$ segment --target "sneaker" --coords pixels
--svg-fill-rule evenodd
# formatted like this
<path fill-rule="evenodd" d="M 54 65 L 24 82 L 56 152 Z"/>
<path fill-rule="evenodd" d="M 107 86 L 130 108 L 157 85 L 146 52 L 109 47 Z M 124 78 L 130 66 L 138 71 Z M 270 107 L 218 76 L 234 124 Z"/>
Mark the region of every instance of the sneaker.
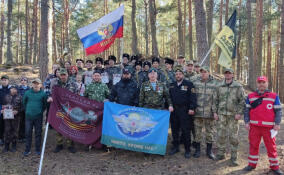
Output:
<path fill-rule="evenodd" d="M 73 147 L 75 146 L 70 146 L 69 148 L 68 146 L 68 151 L 71 153 L 76 153 L 77 152 L 75 148 Z"/>
<path fill-rule="evenodd" d="M 26 151 L 22 154 L 25 156 L 27 156 L 31 154 L 31 152 L 30 151 Z"/>

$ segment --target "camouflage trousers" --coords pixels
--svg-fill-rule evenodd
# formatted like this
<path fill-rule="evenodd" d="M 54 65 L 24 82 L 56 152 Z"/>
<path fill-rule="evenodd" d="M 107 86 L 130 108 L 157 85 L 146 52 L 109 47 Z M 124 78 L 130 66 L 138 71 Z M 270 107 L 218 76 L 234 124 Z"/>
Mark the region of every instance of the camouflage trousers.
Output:
<path fill-rule="evenodd" d="M 67 147 L 73 146 L 73 141 L 69 139 L 65 139 L 64 137 L 65 136 L 63 136 L 59 133 L 57 131 L 56 136 L 56 144 L 59 145 L 63 145 L 64 141 L 65 140 L 66 140 Z"/>
<path fill-rule="evenodd" d="M 194 141 L 198 143 L 202 142 L 203 138 L 203 135 L 205 135 L 205 139 L 206 143 L 213 143 L 214 141 L 215 126 L 215 122 L 214 119 L 210 118 L 207 118 L 195 117 L 194 120 L 195 133 L 195 137 Z M 202 132 L 203 128 L 205 128 L 205 133 Z"/>
<path fill-rule="evenodd" d="M 239 141 L 238 140 L 238 133 L 239 127 L 238 120 L 235 120 L 235 116 L 227 115 L 219 115 L 219 119 L 217 125 L 217 146 L 218 150 L 217 155 L 223 156 L 225 154 L 226 150 L 227 137 L 229 137 L 229 141 L 231 152 L 231 159 L 237 159 L 237 153 Z"/>

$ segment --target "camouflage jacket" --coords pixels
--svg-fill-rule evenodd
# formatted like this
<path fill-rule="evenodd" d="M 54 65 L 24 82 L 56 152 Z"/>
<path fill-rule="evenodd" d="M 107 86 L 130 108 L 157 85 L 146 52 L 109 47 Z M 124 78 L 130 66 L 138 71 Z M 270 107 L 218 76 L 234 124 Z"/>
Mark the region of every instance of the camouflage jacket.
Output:
<path fill-rule="evenodd" d="M 164 73 L 164 70 L 160 68 L 159 68 L 157 73 L 158 75 L 157 80 L 164 83 L 166 82 L 166 77 Z"/>
<path fill-rule="evenodd" d="M 59 86 L 59 87 L 67 89 L 73 93 L 77 94 L 79 93 L 79 89 L 76 83 L 77 82 L 71 81 L 73 80 L 68 79 L 66 83 L 63 83 L 60 79 L 56 78 L 55 78 L 51 80 L 51 95 L 52 93 L 52 88 L 55 86 Z"/>
<path fill-rule="evenodd" d="M 214 117 L 213 116 L 212 106 L 213 104 L 213 94 L 216 89 L 217 85 L 217 83 L 211 75 L 208 80 L 206 82 L 202 81 L 201 77 L 196 78 L 193 82 L 194 86 L 195 86 L 195 90 L 197 98 L 197 106 L 196 110 L 195 117 L 210 118 Z"/>
<path fill-rule="evenodd" d="M 245 93 L 243 88 L 241 84 L 236 81 L 234 81 L 230 84 L 226 84 L 224 80 L 222 83 L 220 83 L 215 92 L 214 95 L 213 112 L 222 115 L 231 115 L 242 114 L 244 113 L 245 101 Z"/>
<path fill-rule="evenodd" d="M 196 74 L 195 72 L 190 73 L 186 72 L 184 74 L 186 80 L 193 81 L 194 81 L 194 76 L 195 78 Z"/>
<path fill-rule="evenodd" d="M 170 100 L 169 92 L 165 85 L 162 82 L 158 81 L 157 81 L 155 90 L 149 81 L 143 83 L 140 90 L 139 101 L 139 106 L 142 107 L 157 109 L 164 109 L 164 105 L 166 101 L 169 105 L 172 105 L 171 98 Z"/>
<path fill-rule="evenodd" d="M 45 93 L 49 96 L 51 93 L 51 80 L 57 77 L 55 76 L 57 75 L 52 74 L 48 74 L 48 75 L 43 84 L 44 90 Z"/>
<path fill-rule="evenodd" d="M 168 70 L 164 70 L 164 73 L 166 82 L 166 86 L 169 87 L 171 83 L 175 82 L 175 72 L 173 70 L 169 71 Z"/>
<path fill-rule="evenodd" d="M 106 84 L 99 82 L 92 82 L 91 84 L 87 85 L 84 93 L 84 96 L 90 99 L 95 100 L 99 102 L 103 102 L 106 98 L 107 99 L 110 93 L 110 92 Z"/>
<path fill-rule="evenodd" d="M 140 71 L 137 75 L 137 71 L 136 74 L 135 72 L 134 79 L 138 86 L 140 88 L 142 84 L 143 83 L 149 80 L 148 75 L 148 71 Z"/>

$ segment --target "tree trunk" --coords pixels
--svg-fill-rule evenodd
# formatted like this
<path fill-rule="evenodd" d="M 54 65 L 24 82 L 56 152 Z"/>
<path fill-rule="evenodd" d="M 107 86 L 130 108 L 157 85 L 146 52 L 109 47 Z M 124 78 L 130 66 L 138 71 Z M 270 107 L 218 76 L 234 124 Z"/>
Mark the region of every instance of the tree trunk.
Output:
<path fill-rule="evenodd" d="M 255 90 L 256 87 L 255 82 L 256 76 L 254 72 L 255 72 L 255 68 L 254 63 L 255 65 L 254 58 L 253 46 L 252 31 L 252 25 L 251 8 L 251 1 L 249 0 L 247 0 L 246 6 L 247 10 L 247 17 L 248 21 L 247 26 L 247 44 L 248 52 L 249 68 L 248 83 L 249 87 L 253 90 Z"/>
<path fill-rule="evenodd" d="M 213 23 L 213 14 L 214 0 L 209 0 L 207 3 L 207 21 L 208 37 L 208 45 L 211 46 L 212 37 Z"/>
<path fill-rule="evenodd" d="M 57 61 L 56 60 L 58 57 L 57 43 L 56 36 L 56 32 L 52 32 L 52 39 L 53 45 L 52 43 L 53 47 L 52 46 L 53 50 L 53 61 Z M 52 31 L 56 31 L 56 23 L 54 9 L 52 12 L 53 21 L 52 24 Z M 53 5 L 54 7 L 54 3 L 53 1 Z"/>
<path fill-rule="evenodd" d="M 37 41 L 38 35 L 37 36 L 38 32 L 38 24 L 37 26 L 38 18 L 38 0 L 34 0 L 33 5 L 34 9 L 33 7 L 33 11 L 32 28 L 31 38 L 30 42 L 31 40 L 30 49 L 30 53 L 33 64 L 36 64 L 37 62 L 37 43 L 38 45 Z"/>
<path fill-rule="evenodd" d="M 254 74 L 256 75 L 255 80 L 256 78 L 256 77 L 261 75 L 262 65 L 262 42 L 263 18 L 263 1 L 261 0 L 257 0 L 256 13 L 256 30 L 254 44 L 254 60 L 255 70 Z"/>
<path fill-rule="evenodd" d="M 273 82 L 271 69 L 272 55 L 272 51 L 271 34 L 271 20 L 269 20 L 267 26 L 267 52 L 266 69 L 266 74 L 268 78 L 269 84 L 269 89 L 272 89 L 272 82 Z M 271 13 L 271 0 L 269 0 L 269 5 L 268 10 L 269 8 L 268 12 L 270 16 Z"/>
<path fill-rule="evenodd" d="M 241 34 L 242 30 L 241 25 L 239 25 L 238 33 L 237 48 L 237 79 L 240 80 L 241 76 L 241 60 L 242 56 L 241 53 L 240 49 L 241 50 L 240 46 L 241 42 L 241 36 L 242 32 Z M 242 2 L 242 0 L 239 0 L 239 3 L 238 14 L 241 14 Z M 239 24 L 241 24 L 241 18 L 239 18 Z"/>
<path fill-rule="evenodd" d="M 10 64 L 14 63 L 13 62 L 12 48 L 11 39 L 11 28 L 12 16 L 12 12 L 13 2 L 12 0 L 8 0 L 8 5 L 7 3 L 8 8 L 7 15 L 7 62 L 5 63 Z"/>
<path fill-rule="evenodd" d="M 189 24 L 188 28 L 189 32 L 188 37 L 189 35 L 189 59 L 192 60 L 193 60 L 193 50 L 192 43 L 193 45 L 192 39 L 193 41 L 192 26 L 192 0 L 188 0 L 188 6 L 189 20 Z"/>
<path fill-rule="evenodd" d="M 4 33 L 5 17 L 4 11 L 5 1 L 3 0 L 1 2 L 1 15 L 0 30 L 1 33 L 0 38 L 0 64 L 4 63 L 3 62 L 3 58 L 4 52 L 3 54 L 4 39 Z"/>
<path fill-rule="evenodd" d="M 203 4 L 203 0 L 194 0 L 195 10 L 196 26 L 196 30 L 197 48 L 197 56 L 199 61 L 203 61 L 202 60 L 206 54 L 209 49 L 207 37 L 206 20 L 205 12 Z M 209 66 L 210 62 L 210 58 L 207 58 L 203 65 L 208 66 Z"/>
<path fill-rule="evenodd" d="M 280 50 L 280 64 L 279 69 L 280 67 L 280 74 L 278 75 L 284 75 L 284 0 L 282 0 L 281 15 L 281 33 Z M 279 93 L 280 99 L 283 103 L 284 99 L 284 78 L 282 78 L 284 77 L 280 78 L 279 84 L 281 84 L 278 86 L 283 88 L 279 88 Z"/>
<path fill-rule="evenodd" d="M 17 43 L 16 58 L 16 63 L 19 64 L 19 59 L 20 61 L 19 57 L 20 53 L 20 22 L 21 24 L 20 19 L 21 21 L 20 16 L 20 0 L 18 0 L 17 5 L 17 14 L 18 12 L 17 19 L 18 24 L 17 29 Z"/>
<path fill-rule="evenodd" d="M 226 0 L 225 14 L 225 22 L 229 21 L 228 20 L 229 6 L 229 0 Z"/>
<path fill-rule="evenodd" d="M 279 58 L 280 50 L 280 44 L 281 32 L 280 34 L 281 30 L 281 18 L 278 18 L 277 27 L 277 38 L 276 42 L 277 41 L 276 47 L 275 51 L 276 49 L 275 58 L 275 65 L 274 80 L 274 84 L 273 82 L 274 88 L 276 93 L 279 93 L 279 81 L 280 77 L 279 79 L 280 71 L 280 56 Z M 281 9 L 281 5 L 278 6 L 278 10 L 280 13 Z"/>
<path fill-rule="evenodd" d="M 183 43 L 184 55 L 185 57 L 186 51 L 185 52 L 186 43 L 185 45 L 186 35 L 186 0 L 184 0 L 183 4 L 184 8 L 183 15 Z"/>
<path fill-rule="evenodd" d="M 152 56 L 159 56 L 158 43 L 157 44 L 156 31 L 156 18 L 157 12 L 155 2 L 155 0 L 149 0 L 149 13 L 151 30 L 152 46 Z"/>
<path fill-rule="evenodd" d="M 183 35 L 182 20 L 181 2 L 181 0 L 179 0 L 177 1 L 178 5 L 177 3 L 178 7 L 178 38 L 179 42 L 178 40 L 178 45 L 179 55 L 184 55 L 185 50 L 184 49 Z"/>
<path fill-rule="evenodd" d="M 131 46 L 132 50 L 132 53 L 136 55 L 137 54 L 139 53 L 138 48 L 137 44 L 138 45 L 137 33 L 136 22 L 136 0 L 132 0 L 132 11 L 131 15 L 132 29 L 132 46 L 131 44 L 132 48 Z"/>
<path fill-rule="evenodd" d="M 29 1 L 27 0 L 25 1 L 26 7 L 25 5 L 26 13 L 25 11 L 26 16 L 25 21 L 25 28 L 26 32 L 25 37 L 25 64 L 26 64 L 30 63 L 29 56 Z"/>
<path fill-rule="evenodd" d="M 219 31 L 218 31 L 219 33 L 222 29 L 223 21 L 222 23 L 223 15 L 223 0 L 221 0 L 220 4 L 219 15 Z M 221 52 L 221 49 L 218 47 L 216 47 L 217 52 L 216 55 L 216 64 L 215 71 L 218 73 L 220 73 L 220 65 L 218 64 L 218 60 L 220 56 Z"/>
<path fill-rule="evenodd" d="M 65 41 L 64 50 L 65 48 L 70 55 L 72 53 L 71 49 L 70 38 L 69 29 L 70 13 L 69 4 L 69 0 L 65 0 L 63 1 L 64 5 L 64 21 L 65 23 L 64 28 L 65 26 L 64 30 L 65 28 L 64 34 L 65 32 Z"/>
<path fill-rule="evenodd" d="M 52 35 L 51 37 L 52 31 L 49 29 L 51 29 L 52 21 L 52 7 L 52 1 L 50 0 L 42 0 L 41 3 L 41 18 L 40 37 L 39 55 L 40 61 L 40 79 L 43 80 L 45 79 L 48 73 L 48 70 L 51 69 L 52 61 L 52 51 L 51 46 L 52 48 L 52 41 L 51 43 Z"/>
<path fill-rule="evenodd" d="M 147 0 L 144 0 L 144 4 L 145 16 L 145 40 L 146 58 L 149 54 L 149 44 L 148 29 L 148 4 Z"/>

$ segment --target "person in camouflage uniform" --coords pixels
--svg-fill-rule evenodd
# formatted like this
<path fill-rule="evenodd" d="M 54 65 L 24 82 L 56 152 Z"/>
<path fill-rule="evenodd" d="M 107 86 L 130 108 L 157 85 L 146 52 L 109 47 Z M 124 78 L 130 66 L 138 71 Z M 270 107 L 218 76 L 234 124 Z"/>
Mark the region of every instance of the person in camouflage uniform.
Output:
<path fill-rule="evenodd" d="M 214 141 L 214 131 L 215 129 L 214 124 L 215 124 L 212 111 L 213 95 L 214 92 L 216 87 L 216 82 L 210 74 L 210 72 L 209 67 L 204 67 L 202 68 L 201 69 L 201 76 L 199 77 L 194 81 L 193 82 L 197 96 L 197 106 L 194 118 L 195 134 L 196 150 L 193 156 L 196 158 L 200 158 L 200 146 L 203 139 L 203 135 L 205 135 L 205 141 L 207 144 L 207 151 L 206 151 L 208 158 L 212 159 L 216 159 L 212 151 L 212 144 Z M 202 132 L 203 128 L 205 128 L 205 133 Z"/>
<path fill-rule="evenodd" d="M 107 73 L 109 77 L 109 83 L 107 84 L 109 89 L 112 89 L 112 87 L 114 84 L 113 80 L 114 74 L 120 74 L 121 76 L 121 68 L 116 66 L 115 67 L 116 57 L 114 55 L 110 55 L 108 58 L 109 63 L 109 67 L 104 70 L 107 72 Z"/>
<path fill-rule="evenodd" d="M 158 109 L 163 109 L 165 108 L 164 105 L 166 101 L 169 105 L 169 111 L 172 112 L 173 110 L 172 102 L 171 101 L 168 90 L 164 84 L 157 80 L 158 73 L 157 69 L 153 68 L 151 68 L 148 75 L 149 77 L 149 81 L 143 83 L 140 90 L 139 99 L 139 105 L 140 107 Z"/>
<path fill-rule="evenodd" d="M 174 60 L 171 59 L 166 57 L 165 60 L 166 70 L 165 68 L 164 73 L 166 80 L 166 85 L 168 89 L 169 85 L 175 81 L 175 73 L 173 69 L 174 64 Z"/>
<path fill-rule="evenodd" d="M 152 60 L 152 67 L 156 69 L 157 71 L 157 80 L 163 83 L 167 82 L 166 81 L 166 78 L 164 74 L 164 71 L 159 67 L 160 63 L 160 59 L 157 57 L 153 57 Z"/>
<path fill-rule="evenodd" d="M 186 71 L 185 74 L 185 79 L 189 80 L 190 81 L 194 81 L 196 74 L 194 71 L 194 65 L 193 61 L 189 61 L 187 65 Z"/>
<path fill-rule="evenodd" d="M 186 71 L 185 58 L 183 55 L 179 55 L 178 57 L 176 66 L 179 66 L 176 68 L 177 67 L 173 68 L 176 69 L 182 67 L 183 71 L 185 72 Z"/>
<path fill-rule="evenodd" d="M 68 78 L 68 74 L 66 69 L 65 68 L 61 68 L 59 71 L 60 76 L 59 79 L 52 79 L 55 80 L 51 82 L 51 88 L 52 90 L 55 85 L 56 86 L 67 89 L 73 93 L 76 94 L 80 93 L 77 85 L 76 82 L 72 81 Z M 54 151 L 54 153 L 56 153 L 60 152 L 63 148 L 64 137 L 59 133 L 57 133 L 56 136 L 56 141 L 57 145 Z M 69 152 L 74 153 L 76 152 L 76 150 L 73 143 L 70 139 L 66 139 L 67 144 Z M 48 97 L 48 102 L 52 102 L 53 101 L 52 97 Z M 52 95 L 52 91 L 51 90 L 51 93 Z"/>
<path fill-rule="evenodd" d="M 219 84 L 214 94 L 212 110 L 213 109 L 214 114 L 214 118 L 218 121 L 217 137 L 218 135 L 217 144 L 218 151 L 217 154 L 217 160 L 221 160 L 225 158 L 224 153 L 225 155 L 226 144 L 227 142 L 226 137 L 228 133 L 229 139 L 231 150 L 231 160 L 232 166 L 238 166 L 237 160 L 238 140 L 238 133 L 239 127 L 238 120 L 240 120 L 244 112 L 245 102 L 245 93 L 243 88 L 241 84 L 234 80 L 234 73 L 232 69 L 225 69 L 224 72 L 225 79 L 224 82 Z"/>
<path fill-rule="evenodd" d="M 142 70 L 142 61 L 136 61 L 135 64 L 135 70 L 134 75 L 131 75 L 131 78 L 136 82 L 138 87 L 140 87 L 141 83 L 142 85 L 143 78 L 141 81 L 139 78 L 139 74 L 141 74 Z"/>
<path fill-rule="evenodd" d="M 98 70 L 94 72 L 93 77 L 93 82 L 87 86 L 86 85 L 86 89 L 84 93 L 84 96 L 92 100 L 97 100 L 95 101 L 101 102 L 105 101 L 108 97 L 110 93 L 109 89 L 108 89 L 107 85 L 101 82 L 101 72 Z"/>
<path fill-rule="evenodd" d="M 21 111 L 22 105 L 21 106 L 22 98 L 18 93 L 17 87 L 15 86 L 11 86 L 10 91 L 10 93 L 4 97 L 4 105 L 7 105 L 12 107 L 14 116 L 14 119 L 4 119 L 5 126 L 4 133 L 4 140 L 5 146 L 3 150 L 3 152 L 7 152 L 9 149 L 9 145 L 12 144 L 11 152 L 15 152 L 16 150 L 16 144 L 18 133 L 19 123 L 20 119 L 19 112 Z M 0 111 L 3 113 L 4 110 Z"/>
<path fill-rule="evenodd" d="M 195 70 L 196 74 L 200 74 L 201 65 L 199 63 L 195 63 L 194 68 L 194 72 Z"/>

